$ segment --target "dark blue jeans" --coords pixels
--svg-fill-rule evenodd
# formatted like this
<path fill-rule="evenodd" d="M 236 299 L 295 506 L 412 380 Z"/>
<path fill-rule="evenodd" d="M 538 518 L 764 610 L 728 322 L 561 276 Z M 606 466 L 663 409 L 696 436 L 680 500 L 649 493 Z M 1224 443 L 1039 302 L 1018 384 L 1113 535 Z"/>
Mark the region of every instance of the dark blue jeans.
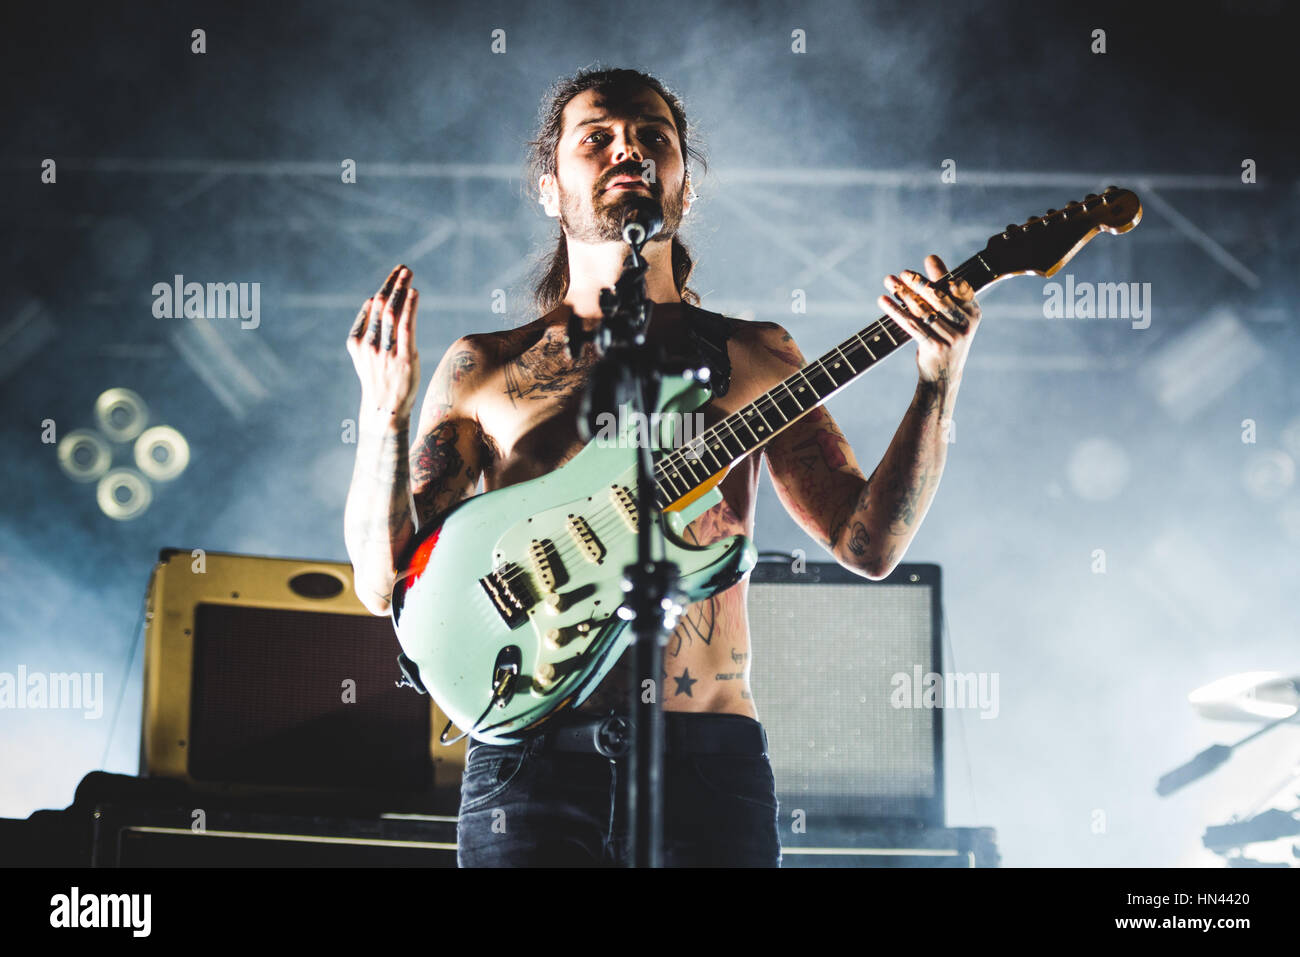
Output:
<path fill-rule="evenodd" d="M 629 765 L 626 759 L 611 760 L 600 755 L 546 750 L 544 734 L 521 745 L 501 746 L 471 743 L 463 776 L 458 831 L 458 864 L 463 867 L 500 866 L 616 866 L 628 863 L 627 817 L 622 790 Z M 664 756 L 664 865 L 672 867 L 713 866 L 780 867 L 781 856 L 775 784 L 769 759 L 766 754 L 669 753 Z M 665 713 L 665 723 L 688 723 L 693 730 L 711 721 L 754 721 L 741 715 Z"/>

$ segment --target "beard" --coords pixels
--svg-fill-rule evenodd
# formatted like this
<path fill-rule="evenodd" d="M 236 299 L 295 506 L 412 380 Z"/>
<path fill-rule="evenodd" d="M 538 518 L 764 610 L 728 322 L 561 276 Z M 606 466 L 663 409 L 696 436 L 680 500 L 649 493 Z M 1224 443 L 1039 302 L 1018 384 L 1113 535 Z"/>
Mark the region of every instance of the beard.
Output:
<path fill-rule="evenodd" d="M 623 218 L 631 197 L 642 195 L 630 190 L 597 193 L 591 202 L 585 202 L 579 194 L 569 192 L 557 184 L 560 209 L 559 219 L 565 234 L 573 240 L 590 244 L 622 241 Z M 680 227 L 682 218 L 685 182 L 675 193 L 661 194 L 657 184 L 650 184 L 650 195 L 661 203 L 663 211 L 663 226 L 649 242 L 667 242 L 674 236 Z"/>

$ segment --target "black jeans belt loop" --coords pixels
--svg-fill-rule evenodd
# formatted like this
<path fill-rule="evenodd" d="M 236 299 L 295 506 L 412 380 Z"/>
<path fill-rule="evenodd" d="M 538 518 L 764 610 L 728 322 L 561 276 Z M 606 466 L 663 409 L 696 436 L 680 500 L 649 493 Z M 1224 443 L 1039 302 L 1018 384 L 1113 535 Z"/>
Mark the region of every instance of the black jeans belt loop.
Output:
<path fill-rule="evenodd" d="M 688 754 L 728 753 L 735 754 L 768 754 L 766 732 L 759 723 L 743 716 L 723 714 L 709 714 L 700 716 L 711 720 L 692 726 L 689 720 L 696 716 L 667 713 L 664 717 L 665 753 Z M 561 724 L 548 730 L 542 735 L 541 750 L 574 753 L 598 754 L 613 759 L 627 756 L 634 744 L 631 721 L 623 715 L 611 715 Z"/>
<path fill-rule="evenodd" d="M 603 756 L 609 758 L 619 758 L 625 756 L 631 748 L 633 727 L 627 718 L 620 716 L 609 716 L 601 721 L 596 727 L 593 738 L 595 749 Z"/>
<path fill-rule="evenodd" d="M 539 749 L 546 751 L 598 754 L 611 759 L 626 756 L 633 744 L 631 723 L 626 717 L 615 715 L 561 723 L 542 734 Z"/>

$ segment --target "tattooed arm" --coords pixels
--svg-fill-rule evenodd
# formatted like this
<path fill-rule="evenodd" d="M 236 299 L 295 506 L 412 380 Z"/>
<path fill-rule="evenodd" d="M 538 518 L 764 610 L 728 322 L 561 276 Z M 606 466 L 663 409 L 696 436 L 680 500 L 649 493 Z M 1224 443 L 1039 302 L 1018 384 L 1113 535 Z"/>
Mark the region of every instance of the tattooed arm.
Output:
<path fill-rule="evenodd" d="M 474 493 L 485 464 L 484 439 L 473 405 L 473 393 L 490 366 L 491 354 L 476 342 L 476 337 L 464 337 L 452 344 L 435 373 L 423 406 L 420 423 L 410 457 L 411 488 L 418 527 L 422 527 L 444 510 Z"/>
<path fill-rule="evenodd" d="M 425 397 L 414 443 L 408 448 L 408 417 L 363 409 L 359 423 L 357 457 L 345 514 L 345 533 L 359 598 L 374 615 L 387 614 L 396 577 L 396 562 L 418 528 L 446 508 L 475 491 L 482 466 L 480 431 L 470 401 L 475 383 L 485 364 L 483 352 L 467 337 L 456 341 L 441 360 Z"/>
<path fill-rule="evenodd" d="M 945 380 L 938 382 L 920 381 L 912 401 L 885 454 L 872 477 L 863 484 L 856 497 L 842 502 L 832 521 L 831 548 L 839 562 L 874 580 L 883 579 L 897 566 L 915 536 L 933 500 L 946 463 L 947 445 L 945 434 L 958 388 Z"/>
<path fill-rule="evenodd" d="M 891 444 L 869 480 L 863 474 L 846 439 L 827 410 L 820 406 L 774 437 L 764 448 L 777 495 L 793 519 L 843 566 L 874 581 L 884 578 L 898 564 L 916 533 L 937 488 L 947 454 L 939 422 L 950 415 L 956 389 L 922 382 Z M 777 381 L 807 363 L 788 333 L 778 327 L 763 334 L 762 351 L 780 363 L 764 371 L 764 380 Z"/>

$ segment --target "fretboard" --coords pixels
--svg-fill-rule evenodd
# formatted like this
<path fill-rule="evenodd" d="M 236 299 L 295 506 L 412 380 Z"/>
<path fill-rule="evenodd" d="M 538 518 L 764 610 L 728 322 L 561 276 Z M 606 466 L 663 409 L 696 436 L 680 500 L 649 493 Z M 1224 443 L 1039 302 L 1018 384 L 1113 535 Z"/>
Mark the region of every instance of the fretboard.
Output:
<path fill-rule="evenodd" d="M 680 446 L 661 456 L 655 466 L 659 506 L 663 508 L 680 499 L 761 446 L 804 415 L 817 408 L 880 361 L 911 340 L 911 336 L 891 318 L 883 316 L 753 400 Z M 977 291 L 998 278 L 978 254 L 944 276 L 939 283 L 961 278 Z"/>

